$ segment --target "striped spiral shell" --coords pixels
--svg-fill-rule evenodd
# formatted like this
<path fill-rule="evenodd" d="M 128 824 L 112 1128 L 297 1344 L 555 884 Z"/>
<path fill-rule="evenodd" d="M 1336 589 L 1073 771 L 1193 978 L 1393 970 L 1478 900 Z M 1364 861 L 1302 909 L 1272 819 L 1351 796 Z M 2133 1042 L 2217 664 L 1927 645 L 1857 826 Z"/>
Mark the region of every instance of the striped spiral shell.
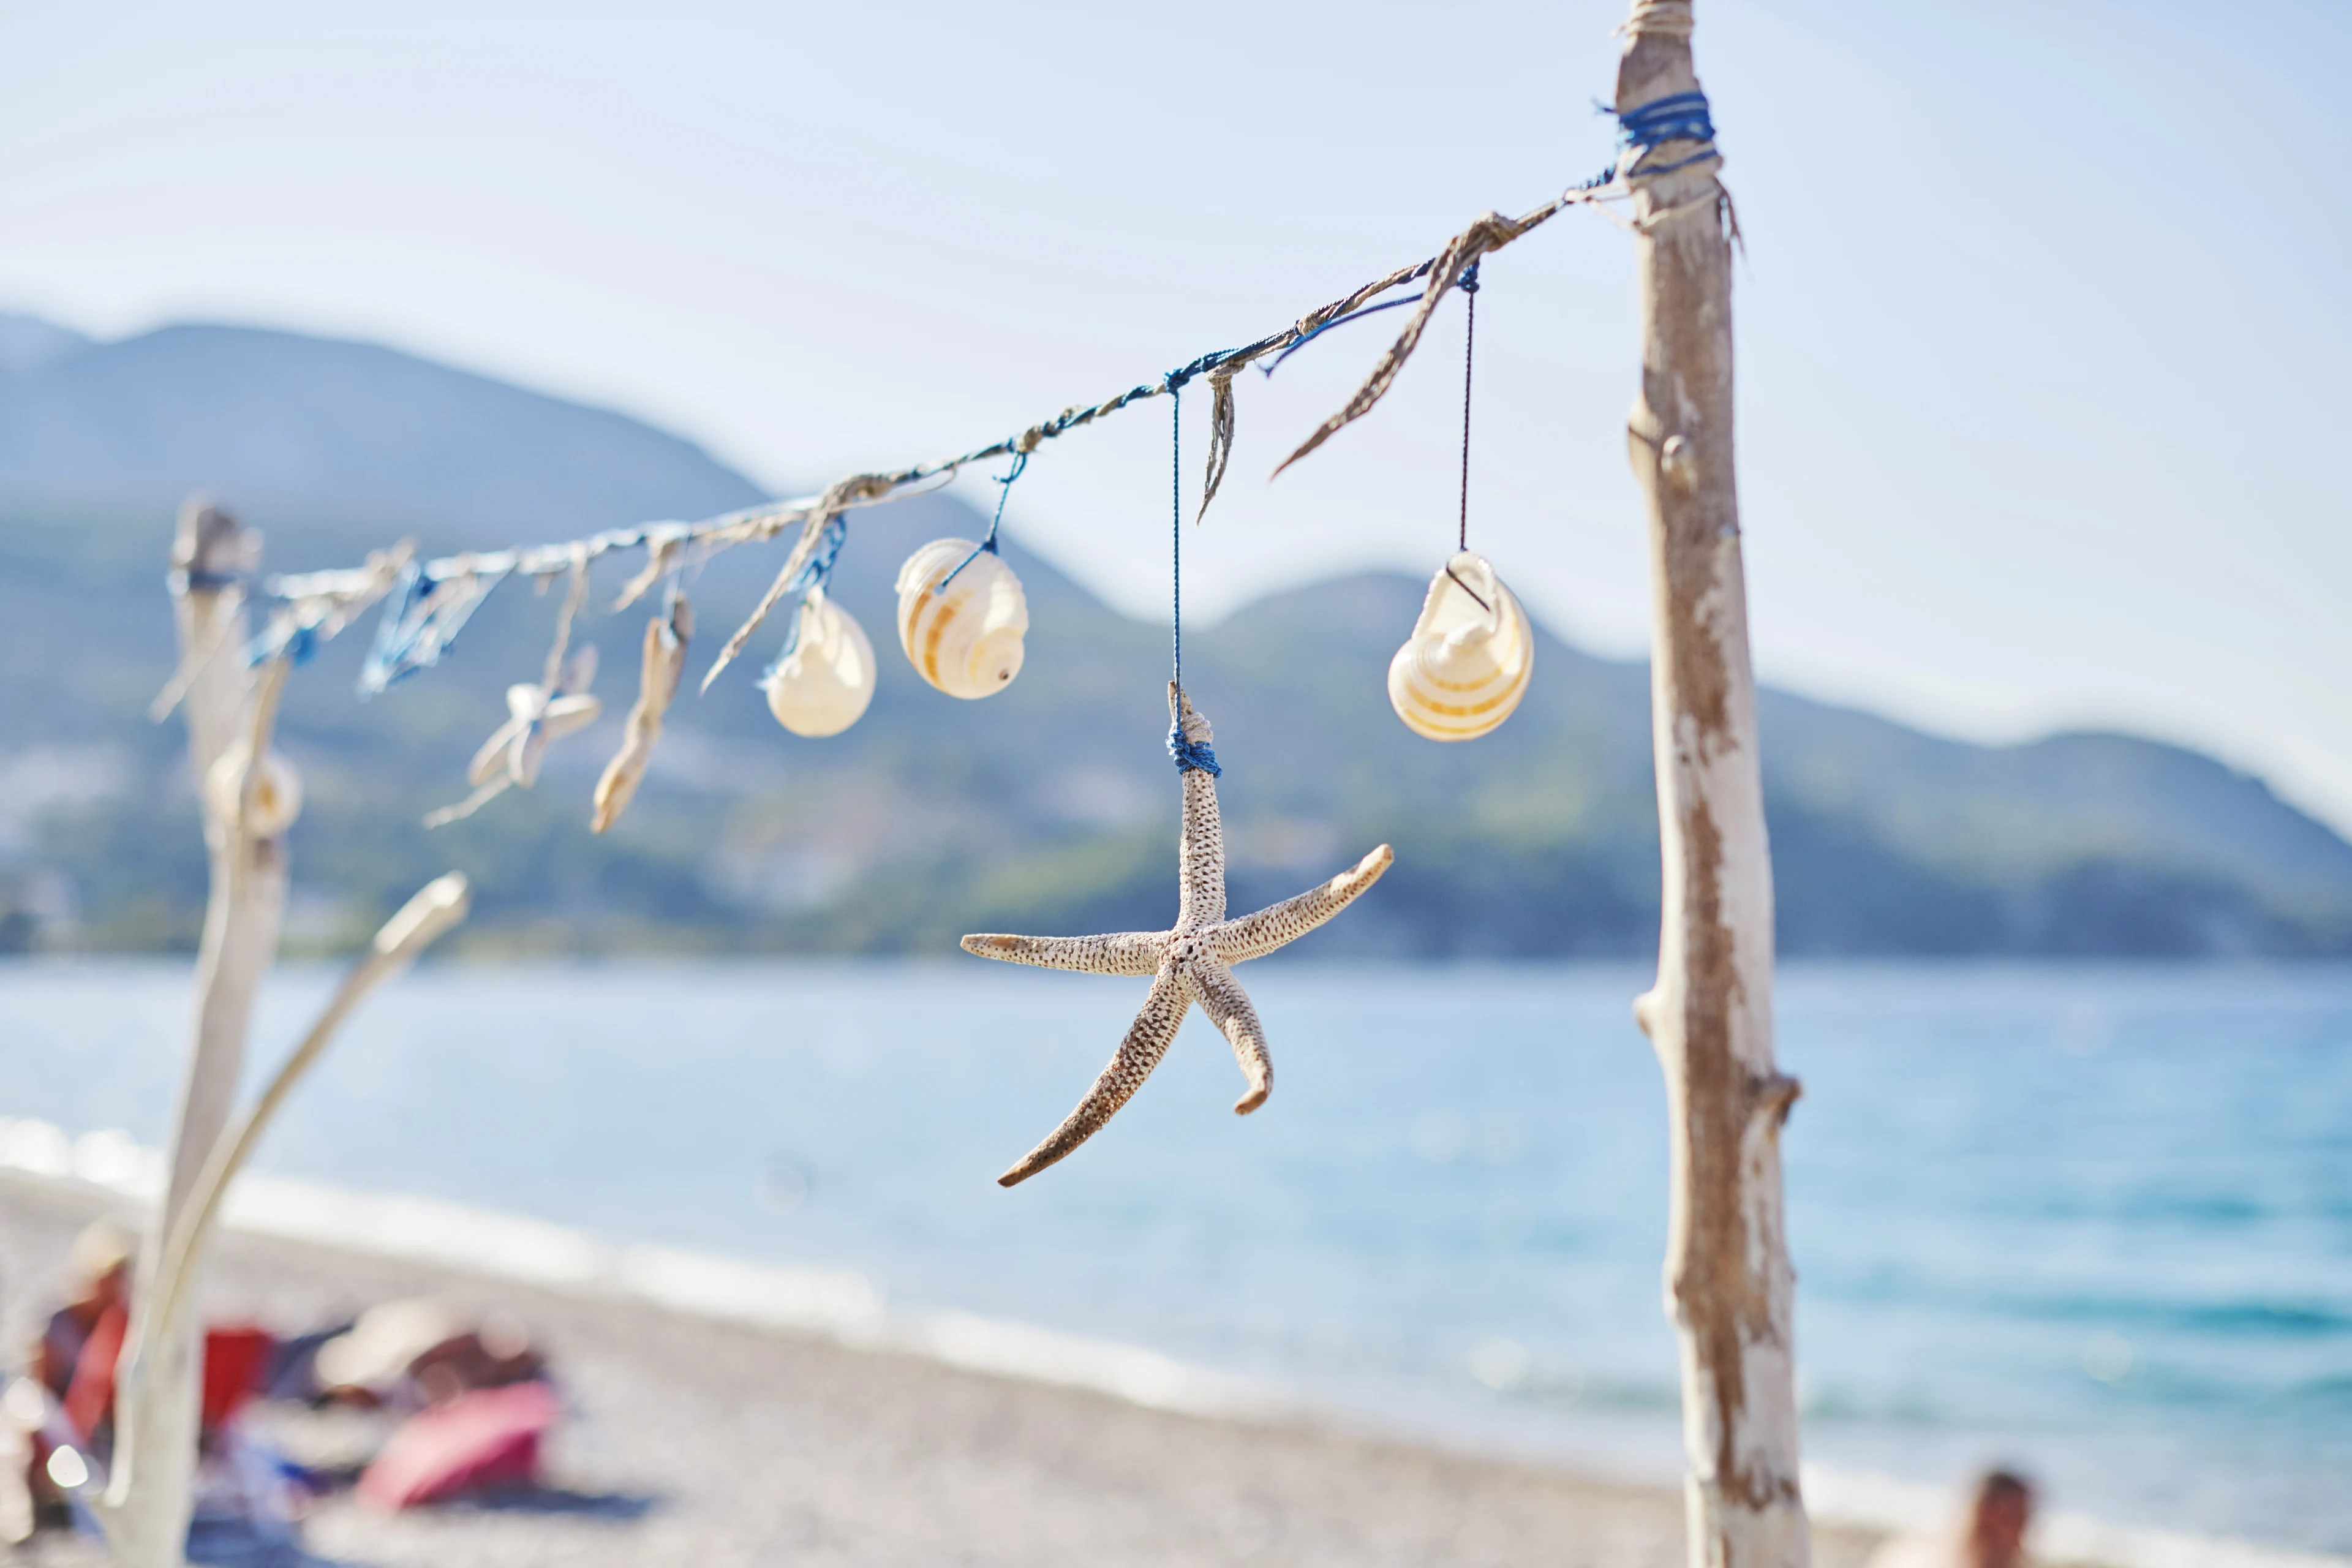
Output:
<path fill-rule="evenodd" d="M 785 729 L 803 737 L 820 738 L 841 733 L 861 718 L 873 698 L 877 670 L 873 647 L 858 623 L 818 589 L 812 590 L 801 605 L 795 647 L 765 679 L 764 686 L 771 712 Z"/>
<path fill-rule="evenodd" d="M 1483 557 L 1465 551 L 1455 555 L 1433 578 L 1411 637 L 1393 657 L 1387 682 L 1393 708 L 1407 726 L 1426 738 L 1444 742 L 1474 739 L 1492 731 L 1514 711 L 1528 688 L 1534 648 L 1531 625 L 1519 603 Z"/>
<path fill-rule="evenodd" d="M 245 790 L 249 745 L 239 741 L 216 759 L 205 779 L 205 803 L 215 819 L 225 824 L 237 821 L 242 798 L 244 830 L 257 839 L 280 837 L 299 816 L 304 799 L 299 773 L 289 759 L 274 750 L 266 751 L 248 795 Z"/>
<path fill-rule="evenodd" d="M 999 555 L 965 540 L 942 538 L 920 548 L 906 561 L 897 580 L 898 637 L 908 659 L 929 684 L 950 696 L 981 699 L 1003 689 L 1021 670 L 1028 616 L 1020 580 Z"/>

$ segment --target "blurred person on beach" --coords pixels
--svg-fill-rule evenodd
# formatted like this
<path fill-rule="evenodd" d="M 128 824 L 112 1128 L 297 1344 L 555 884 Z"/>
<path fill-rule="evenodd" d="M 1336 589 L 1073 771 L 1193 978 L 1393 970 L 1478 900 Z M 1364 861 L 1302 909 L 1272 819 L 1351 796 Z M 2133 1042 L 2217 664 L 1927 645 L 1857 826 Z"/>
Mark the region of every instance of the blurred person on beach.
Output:
<path fill-rule="evenodd" d="M 110 1220 L 100 1219 L 85 1227 L 76 1238 L 69 1255 L 68 1300 L 49 1317 L 32 1356 L 31 1374 L 61 1402 L 68 1400 L 94 1343 L 111 1339 L 119 1345 L 121 1326 L 128 1323 L 130 1271 L 133 1247 L 131 1237 Z"/>
<path fill-rule="evenodd" d="M 69 1251 L 66 1302 L 50 1315 L 31 1352 L 27 1372 L 34 1385 L 9 1400 L 9 1417 L 20 1435 L 23 1484 L 29 1509 L 11 1528 L 68 1524 L 70 1518 L 66 1498 L 50 1468 L 61 1433 L 70 1432 L 101 1463 L 110 1448 L 115 1363 L 129 1324 L 130 1274 L 136 1244 L 131 1235 L 110 1219 L 100 1219 L 83 1228 Z"/>
<path fill-rule="evenodd" d="M 546 1360 L 520 1328 L 495 1319 L 478 1322 L 444 1303 L 427 1298 L 391 1301 L 370 1309 L 347 1329 L 320 1342 L 310 1362 L 314 1401 L 411 1412 L 442 1404 L 467 1393 L 545 1379 Z"/>
<path fill-rule="evenodd" d="M 2024 1546 L 2036 1500 L 2032 1484 L 2013 1470 L 1997 1468 L 1986 1472 L 1975 1485 L 1969 1506 L 1954 1529 L 1936 1533 L 1898 1536 L 1883 1544 L 1871 1559 L 1869 1568 L 2024 1568 L 2028 1562 Z"/>
<path fill-rule="evenodd" d="M 542 1488 L 543 1442 L 562 1414 L 543 1355 L 520 1328 L 494 1318 L 477 1321 L 442 1302 L 420 1299 L 384 1303 L 361 1315 L 349 1330 L 320 1343 L 312 1359 L 313 1402 L 376 1408 L 404 1416 L 359 1477 L 358 1494 L 363 1504 L 387 1512 L 489 1491 Z"/>

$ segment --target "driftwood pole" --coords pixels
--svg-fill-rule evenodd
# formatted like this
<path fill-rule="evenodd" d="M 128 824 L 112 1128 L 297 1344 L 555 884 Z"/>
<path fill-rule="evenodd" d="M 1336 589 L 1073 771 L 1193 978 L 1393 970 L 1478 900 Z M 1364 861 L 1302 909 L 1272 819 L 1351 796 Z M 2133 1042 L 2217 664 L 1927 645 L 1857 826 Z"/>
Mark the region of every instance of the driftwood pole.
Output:
<path fill-rule="evenodd" d="M 452 871 L 428 884 L 383 926 L 313 1025 L 244 1115 L 219 1138 L 164 1242 L 152 1279 L 138 1304 L 142 1318 L 126 1360 L 126 1381 L 134 1381 L 148 1342 L 171 1342 L 187 1323 L 196 1273 L 230 1185 L 291 1093 L 321 1056 L 352 1014 L 370 994 L 413 964 L 433 942 L 465 918 L 470 907 L 470 886 L 463 874 Z"/>
<path fill-rule="evenodd" d="M 1801 1568 L 1811 1561 L 1810 1531 L 1800 1490 L 1791 1317 L 1793 1279 L 1786 1248 L 1779 1135 L 1799 1086 L 1775 1069 L 1772 1038 L 1773 892 L 1763 807 L 1735 478 L 1730 218 L 1701 101 L 1699 122 L 1631 156 L 1642 332 L 1642 386 L 1629 422 L 1631 460 L 1647 500 L 1653 575 L 1653 710 L 1664 880 L 1659 977 L 1634 1009 L 1664 1068 L 1672 1125 L 1671 1206 L 1665 1301 L 1680 1342 L 1687 1462 L 1688 1561 L 1696 1568 Z M 1635 0 L 1624 34 L 1614 107 L 1622 118 L 1679 94 L 1696 94 L 1689 0 Z"/>
<path fill-rule="evenodd" d="M 290 794 L 292 780 L 246 764 L 267 755 L 281 663 L 256 675 L 240 657 L 248 622 L 242 584 L 258 565 L 260 540 L 225 511 L 194 500 L 183 508 L 172 557 L 172 585 L 184 661 L 191 671 L 183 699 L 210 862 L 210 893 L 198 960 L 194 1038 L 180 1091 L 165 1194 L 144 1245 L 133 1312 L 158 1283 L 163 1251 L 227 1124 L 242 1066 L 255 994 L 276 953 L 286 900 L 289 865 L 281 829 L 291 810 L 252 811 L 254 793 L 268 786 Z M 175 1568 L 182 1561 L 190 1511 L 199 1422 L 199 1370 L 192 1321 L 152 1341 L 120 1382 L 116 1412 L 118 1450 L 109 1491 L 99 1510 L 117 1568 Z M 278 831 L 255 833 L 256 821 L 269 821 Z"/>

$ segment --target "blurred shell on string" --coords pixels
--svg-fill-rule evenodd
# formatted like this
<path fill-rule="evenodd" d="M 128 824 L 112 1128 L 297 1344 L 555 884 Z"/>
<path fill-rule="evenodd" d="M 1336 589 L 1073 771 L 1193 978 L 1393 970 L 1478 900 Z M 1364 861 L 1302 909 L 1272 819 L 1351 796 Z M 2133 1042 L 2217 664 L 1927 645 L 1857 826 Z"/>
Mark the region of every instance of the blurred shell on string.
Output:
<path fill-rule="evenodd" d="M 299 773 L 287 757 L 274 750 L 266 751 L 248 794 L 245 791 L 249 745 L 238 741 L 215 760 L 208 771 L 205 784 L 206 804 L 215 820 L 226 824 L 238 821 L 241 795 L 245 832 L 256 838 L 270 838 L 281 836 L 299 816 L 304 800 Z"/>
<path fill-rule="evenodd" d="M 1436 741 L 1465 741 L 1489 733 L 1509 717 L 1528 689 L 1534 648 L 1531 625 L 1519 603 L 1483 556 L 1465 550 L 1435 574 L 1412 635 L 1393 658 L 1387 679 L 1391 703 L 1400 718 L 1417 733 Z"/>
<path fill-rule="evenodd" d="M 947 694 L 964 699 L 981 699 L 1002 689 L 1020 672 L 1024 658 L 1024 639 L 1029 624 L 1024 591 L 1016 574 L 993 551 L 982 552 L 975 542 L 950 538 L 927 543 L 907 559 L 897 580 L 898 636 L 908 660 L 929 683 Z"/>
<path fill-rule="evenodd" d="M 794 647 L 762 681 L 772 713 L 785 729 L 803 737 L 822 738 L 843 732 L 863 716 L 873 698 L 877 664 L 870 640 L 854 618 L 827 597 L 821 587 L 811 590 L 800 607 Z"/>

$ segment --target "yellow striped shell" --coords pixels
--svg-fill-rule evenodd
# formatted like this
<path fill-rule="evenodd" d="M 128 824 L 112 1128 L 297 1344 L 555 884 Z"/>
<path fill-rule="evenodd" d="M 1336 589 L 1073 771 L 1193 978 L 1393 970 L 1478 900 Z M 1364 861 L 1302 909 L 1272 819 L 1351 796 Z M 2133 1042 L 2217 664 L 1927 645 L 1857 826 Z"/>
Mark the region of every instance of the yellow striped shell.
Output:
<path fill-rule="evenodd" d="M 839 734 L 860 719 L 872 700 L 876 679 L 876 659 L 870 642 L 857 622 L 817 589 L 810 591 L 800 608 L 796 645 L 763 683 L 771 711 L 783 727 L 800 736 L 817 738 Z"/>
<path fill-rule="evenodd" d="M 1534 647 L 1531 626 L 1521 605 L 1483 557 L 1463 551 L 1434 576 L 1413 631 L 1391 661 L 1387 680 L 1392 706 L 1407 726 L 1424 737 L 1442 742 L 1479 738 L 1499 726 L 1517 706 L 1529 682 Z"/>
<path fill-rule="evenodd" d="M 1003 689 L 1022 668 L 1028 618 L 1022 586 L 1014 572 L 994 552 L 973 554 L 978 545 L 967 540 L 941 539 L 923 546 L 906 561 L 898 578 L 899 637 L 908 659 L 927 681 L 948 695 L 978 700 Z"/>
<path fill-rule="evenodd" d="M 299 816 L 304 799 L 299 770 L 280 752 L 267 750 L 249 794 L 244 794 L 249 746 L 240 740 L 215 760 L 205 779 L 205 802 L 215 820 L 226 824 L 238 819 L 241 795 L 243 798 L 245 832 L 256 838 L 272 838 L 281 836 Z"/>

